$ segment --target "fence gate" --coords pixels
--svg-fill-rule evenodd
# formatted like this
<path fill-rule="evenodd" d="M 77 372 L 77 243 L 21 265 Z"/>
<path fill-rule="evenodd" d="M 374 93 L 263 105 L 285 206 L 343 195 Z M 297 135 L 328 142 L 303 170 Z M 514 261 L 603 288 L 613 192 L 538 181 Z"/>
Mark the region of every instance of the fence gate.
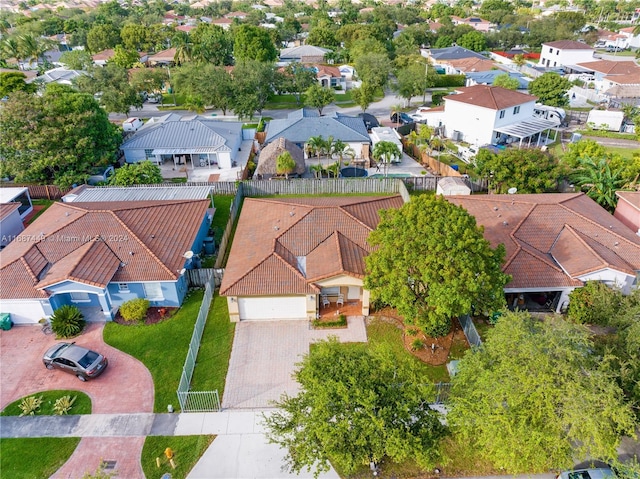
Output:
<path fill-rule="evenodd" d="M 220 403 L 218 391 L 214 390 L 215 391 L 178 391 L 178 397 L 182 412 L 215 412 L 220 410 Z"/>

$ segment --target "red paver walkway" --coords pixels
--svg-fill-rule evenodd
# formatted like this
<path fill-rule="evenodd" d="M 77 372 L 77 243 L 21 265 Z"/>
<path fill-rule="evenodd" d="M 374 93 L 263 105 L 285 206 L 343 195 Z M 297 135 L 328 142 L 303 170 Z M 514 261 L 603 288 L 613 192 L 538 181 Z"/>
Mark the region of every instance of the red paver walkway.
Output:
<path fill-rule="evenodd" d="M 92 401 L 92 412 L 98 414 L 123 413 L 153 413 L 154 391 L 152 377 L 143 364 L 134 358 L 105 344 L 102 338 L 103 323 L 90 323 L 83 334 L 75 339 L 77 344 L 99 351 L 109 359 L 109 366 L 100 377 L 83 383 L 73 376 L 61 371 L 47 370 L 42 363 L 42 355 L 49 347 L 57 342 L 54 335 L 43 335 L 39 326 L 17 326 L 8 331 L 0 331 L 0 409 L 24 396 L 46 390 L 59 389 L 77 390 L 88 394 Z M 108 438 L 84 438 L 68 462 L 52 477 L 68 479 L 81 478 L 86 471 L 94 472 L 102 460 L 115 460 L 118 477 L 130 479 L 144 478 L 140 465 L 140 455 L 145 438 Z"/>

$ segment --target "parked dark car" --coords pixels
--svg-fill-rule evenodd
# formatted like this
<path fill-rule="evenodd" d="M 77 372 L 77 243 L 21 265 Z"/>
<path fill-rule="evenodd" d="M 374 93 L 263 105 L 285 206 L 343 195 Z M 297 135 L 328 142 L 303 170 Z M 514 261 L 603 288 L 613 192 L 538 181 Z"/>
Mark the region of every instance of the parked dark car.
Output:
<path fill-rule="evenodd" d="M 368 113 L 359 113 L 358 116 L 362 118 L 367 130 L 370 130 L 375 127 L 379 127 L 380 125 L 378 121 L 375 116 Z"/>
<path fill-rule="evenodd" d="M 56 368 L 77 376 L 79 380 L 83 381 L 97 377 L 105 370 L 108 364 L 107 358 L 96 352 L 72 343 L 63 343 L 54 344 L 43 356 L 43 363 L 47 369 L 52 369 Z"/>
<path fill-rule="evenodd" d="M 594 468 L 590 469 L 583 469 L 567 471 L 562 472 L 558 475 L 556 479 L 614 479 L 616 477 L 611 469 L 607 468 Z"/>
<path fill-rule="evenodd" d="M 400 113 L 399 114 L 399 120 L 398 117 L 398 113 L 392 113 L 390 116 L 390 120 L 395 123 L 406 124 L 413 123 L 416 121 L 412 118 L 406 113 L 402 112 Z"/>

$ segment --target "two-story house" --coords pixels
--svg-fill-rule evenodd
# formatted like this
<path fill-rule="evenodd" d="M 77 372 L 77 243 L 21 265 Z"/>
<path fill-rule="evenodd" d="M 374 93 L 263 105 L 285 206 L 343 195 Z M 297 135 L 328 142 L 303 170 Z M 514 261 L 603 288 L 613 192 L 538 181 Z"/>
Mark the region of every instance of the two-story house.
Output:
<path fill-rule="evenodd" d="M 542 47 L 540 59 L 540 65 L 549 68 L 554 68 L 569 67 L 576 64 L 592 60 L 595 50 L 590 46 L 584 43 L 571 40 L 563 40 L 545 43 L 542 43 Z"/>

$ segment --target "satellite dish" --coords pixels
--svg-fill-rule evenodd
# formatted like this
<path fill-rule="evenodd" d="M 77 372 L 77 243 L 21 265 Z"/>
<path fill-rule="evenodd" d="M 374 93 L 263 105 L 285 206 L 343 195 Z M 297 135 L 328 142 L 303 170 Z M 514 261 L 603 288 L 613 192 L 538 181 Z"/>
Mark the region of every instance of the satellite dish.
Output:
<path fill-rule="evenodd" d="M 508 189 L 508 194 L 511 194 L 512 195 L 516 193 L 517 192 L 517 188 L 515 187 L 513 187 Z"/>
<path fill-rule="evenodd" d="M 188 250 L 190 251 L 185 252 L 183 256 L 184 258 L 189 259 L 193 258 L 194 254 L 193 251 Z"/>

